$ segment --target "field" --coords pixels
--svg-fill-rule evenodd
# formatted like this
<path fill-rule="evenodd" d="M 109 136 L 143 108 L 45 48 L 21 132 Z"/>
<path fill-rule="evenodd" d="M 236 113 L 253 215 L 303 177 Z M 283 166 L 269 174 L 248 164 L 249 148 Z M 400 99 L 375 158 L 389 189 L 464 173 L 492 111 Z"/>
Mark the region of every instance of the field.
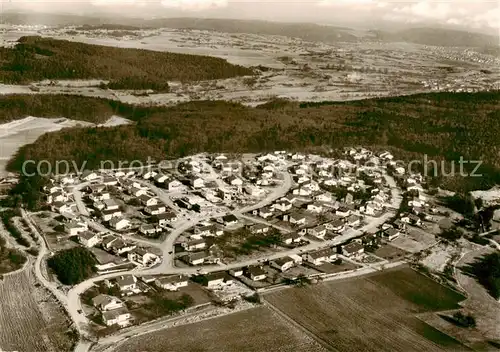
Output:
<path fill-rule="evenodd" d="M 73 344 L 73 336 L 69 329 L 69 321 L 52 296 L 49 296 L 43 288 L 36 287 L 34 278 L 26 270 L 12 275 L 6 275 L 0 283 L 0 350 L 15 351 L 34 351 L 38 352 L 49 351 L 70 351 Z"/>
<path fill-rule="evenodd" d="M 307 352 L 326 351 L 322 347 L 296 328 L 289 325 L 280 319 L 277 315 L 266 308 L 260 307 L 213 319 L 156 332 L 131 339 L 122 345 L 116 347 L 115 351 L 126 352 L 186 351 L 195 352 L 216 352 L 253 351 L 257 352 L 264 351 L 302 351 Z"/>
<path fill-rule="evenodd" d="M 459 303 L 464 297 L 407 268 L 378 273 L 370 276 L 352 280 L 334 281 L 315 286 L 278 291 L 265 296 L 265 300 L 336 350 L 341 351 L 447 351 L 461 351 L 468 350 L 457 341 L 433 328 L 417 318 L 415 314 L 436 310 L 444 310 L 457 308 Z"/>

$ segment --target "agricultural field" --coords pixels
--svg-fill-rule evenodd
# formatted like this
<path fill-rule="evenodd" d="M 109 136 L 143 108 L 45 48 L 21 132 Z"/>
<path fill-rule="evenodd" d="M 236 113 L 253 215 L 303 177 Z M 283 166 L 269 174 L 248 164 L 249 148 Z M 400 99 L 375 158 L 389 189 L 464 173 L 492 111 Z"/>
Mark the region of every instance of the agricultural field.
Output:
<path fill-rule="evenodd" d="M 70 329 L 69 320 L 58 305 L 57 301 L 42 288 L 37 285 L 33 276 L 29 271 L 25 270 L 11 275 L 6 275 L 0 282 L 0 350 L 15 351 L 34 351 L 38 352 L 49 351 L 70 351 L 76 337 Z"/>
<path fill-rule="evenodd" d="M 270 351 L 277 352 L 294 351 L 315 352 L 327 351 L 313 340 L 298 329 L 282 320 L 277 314 L 264 307 L 259 307 L 217 318 L 147 334 L 129 340 L 123 344 L 116 347 L 115 351 L 126 352 L 154 352 L 167 351 L 214 352 L 229 352 L 240 351 L 251 352 Z"/>
<path fill-rule="evenodd" d="M 265 301 L 295 321 L 322 341 L 338 351 L 399 351 L 403 352 L 416 351 L 464 351 L 468 349 L 454 339 L 442 333 L 419 319 L 416 314 L 432 311 L 455 309 L 464 297 L 456 292 L 447 289 L 424 276 L 408 268 L 391 270 L 360 278 L 326 282 L 320 285 L 279 291 L 264 296 Z"/>

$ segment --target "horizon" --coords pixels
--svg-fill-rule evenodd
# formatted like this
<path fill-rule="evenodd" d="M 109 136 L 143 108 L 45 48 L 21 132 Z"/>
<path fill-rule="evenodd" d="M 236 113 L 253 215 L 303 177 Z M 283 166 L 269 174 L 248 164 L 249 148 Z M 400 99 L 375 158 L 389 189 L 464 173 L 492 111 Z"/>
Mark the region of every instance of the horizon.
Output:
<path fill-rule="evenodd" d="M 500 36 L 500 8 L 496 1 L 482 1 L 474 3 L 456 0 L 445 3 L 432 0 L 389 2 L 374 0 L 341 0 L 337 1 L 321 0 L 302 1 L 292 0 L 287 1 L 279 0 L 270 3 L 260 0 L 249 2 L 238 0 L 166 0 L 162 1 L 138 0 L 80 0 L 76 1 L 0 0 L 3 14 L 14 13 L 49 16 L 65 15 L 104 18 L 118 15 L 122 18 L 156 19 L 161 18 L 188 18 L 238 20 L 257 20 L 282 23 L 313 23 L 319 25 L 346 27 L 353 29 L 361 29 L 398 30 L 412 28 L 444 28 Z M 114 22 L 120 22 L 118 17 Z M 118 13 L 116 7 L 120 7 Z"/>

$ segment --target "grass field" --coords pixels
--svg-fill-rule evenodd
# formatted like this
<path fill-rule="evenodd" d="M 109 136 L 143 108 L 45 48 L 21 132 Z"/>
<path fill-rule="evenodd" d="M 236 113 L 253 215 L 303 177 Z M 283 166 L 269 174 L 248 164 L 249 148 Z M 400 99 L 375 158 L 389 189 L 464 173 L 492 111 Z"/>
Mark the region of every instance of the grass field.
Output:
<path fill-rule="evenodd" d="M 74 341 L 69 329 L 69 321 L 57 304 L 52 296 L 48 295 L 43 288 L 35 286 L 35 281 L 29 272 L 24 271 L 11 275 L 6 275 L 0 283 L 0 350 L 7 351 L 37 352 L 52 351 L 70 351 Z"/>
<path fill-rule="evenodd" d="M 256 308 L 196 323 L 156 332 L 132 339 L 117 347 L 114 351 L 127 352 L 158 352 L 162 351 L 217 352 L 251 351 L 258 352 L 264 351 L 283 352 L 293 351 L 314 352 L 324 351 L 326 350 L 298 329 L 285 322 L 273 312 L 264 307 Z"/>
<path fill-rule="evenodd" d="M 457 341 L 433 328 L 416 317 L 418 313 L 429 311 L 455 308 L 464 297 L 407 268 L 398 270 L 393 270 L 358 279 L 342 281 L 333 281 L 315 286 L 278 291 L 265 296 L 265 300 L 336 350 L 344 352 L 355 351 L 438 351 L 442 350 L 455 351 L 468 350 Z"/>

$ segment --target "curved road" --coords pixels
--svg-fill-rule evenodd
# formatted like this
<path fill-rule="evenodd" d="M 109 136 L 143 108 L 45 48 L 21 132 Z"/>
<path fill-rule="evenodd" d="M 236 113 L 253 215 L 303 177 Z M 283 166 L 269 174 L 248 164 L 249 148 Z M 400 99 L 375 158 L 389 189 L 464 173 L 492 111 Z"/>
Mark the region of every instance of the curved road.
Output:
<path fill-rule="evenodd" d="M 214 214 L 183 221 L 172 232 L 160 245 L 156 243 L 155 247 L 161 247 L 163 251 L 163 259 L 161 264 L 156 267 L 111 273 L 89 279 L 71 288 L 66 295 L 58 289 L 56 284 L 45 279 L 41 272 L 41 262 L 48 251 L 43 238 L 34 225 L 28 213 L 23 210 L 23 218 L 27 219 L 31 229 L 41 239 L 41 248 L 35 266 L 36 275 L 40 282 L 54 294 L 67 310 L 81 337 L 74 351 L 83 352 L 90 350 L 91 344 L 88 340 L 92 339 L 87 330 L 88 321 L 85 315 L 77 312 L 82 309 L 80 296 L 97 282 L 106 279 L 128 274 L 139 275 L 170 274 L 197 274 L 200 267 L 178 268 L 174 266 L 173 246 L 178 236 L 196 224 L 206 219 L 212 218 Z M 355 234 L 338 236 L 331 240 L 311 243 L 305 246 L 236 263 L 207 266 L 203 266 L 203 271 L 207 273 L 258 264 L 263 261 L 277 259 L 288 255 L 297 254 L 329 246 L 334 246 L 346 242 Z M 245 213 L 268 205 L 287 194 L 292 185 L 292 178 L 288 172 L 283 172 L 284 179 L 281 185 L 273 190 L 266 198 L 253 205 L 231 212 L 224 212 L 216 215 L 221 216 L 230 213 L 241 217 Z M 369 224 L 359 230 L 364 231 L 376 228 L 389 219 L 394 215 L 394 210 L 398 208 L 401 201 L 401 193 L 392 177 L 385 176 L 387 182 L 391 189 L 392 196 L 391 205 L 392 210 L 377 218 L 372 218 Z M 81 185 L 74 187 L 79 189 Z M 78 205 L 79 201 L 75 199 Z"/>

